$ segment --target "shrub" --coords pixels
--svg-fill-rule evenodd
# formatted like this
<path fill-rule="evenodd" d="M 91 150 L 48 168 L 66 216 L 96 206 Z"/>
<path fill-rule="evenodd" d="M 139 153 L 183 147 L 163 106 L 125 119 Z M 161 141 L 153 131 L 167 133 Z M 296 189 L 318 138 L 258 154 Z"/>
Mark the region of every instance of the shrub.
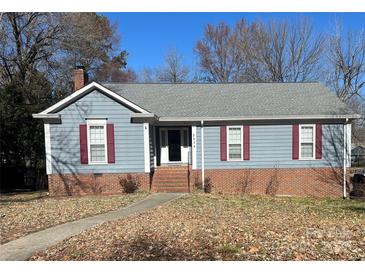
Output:
<path fill-rule="evenodd" d="M 129 194 L 129 193 L 133 193 L 137 190 L 138 190 L 140 186 L 140 180 L 139 182 L 138 178 L 133 178 L 129 173 L 126 177 L 126 178 L 119 177 L 119 181 L 121 186 L 122 186 L 123 190 L 123 192 Z"/>
<path fill-rule="evenodd" d="M 213 185 L 212 184 L 211 178 L 207 177 L 205 177 L 204 184 L 204 192 L 207 193 L 211 193 Z M 197 190 L 201 191 L 203 190 L 202 185 L 202 181 L 197 178 L 195 178 L 195 180 L 194 185 Z"/>
<path fill-rule="evenodd" d="M 213 187 L 212 183 L 211 178 L 207 177 L 204 180 L 204 192 L 207 193 L 211 193 Z"/>
<path fill-rule="evenodd" d="M 201 181 L 197 178 L 195 178 L 195 180 L 194 185 L 197 190 L 202 190 L 202 185 Z"/>

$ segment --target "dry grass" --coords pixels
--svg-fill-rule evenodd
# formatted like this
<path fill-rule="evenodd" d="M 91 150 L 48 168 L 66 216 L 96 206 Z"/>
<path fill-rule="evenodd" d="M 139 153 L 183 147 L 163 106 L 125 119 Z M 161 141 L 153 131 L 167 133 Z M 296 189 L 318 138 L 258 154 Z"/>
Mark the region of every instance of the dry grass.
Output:
<path fill-rule="evenodd" d="M 55 198 L 49 198 L 45 192 L 32 192 L 34 193 L 11 194 L 1 194 L 0 199 L 0 242 L 4 243 L 26 235 L 30 233 L 63 223 L 98 214 L 123 207 L 144 198 L 147 194 L 143 193 L 124 195 L 102 196 L 73 197 Z"/>
<path fill-rule="evenodd" d="M 103 224 L 68 239 L 48 249 L 33 256 L 31 260 L 360 260 L 365 258 L 365 202 L 335 199 L 285 198 L 255 197 L 233 197 L 198 194 L 187 196 L 145 213 L 124 219 Z"/>

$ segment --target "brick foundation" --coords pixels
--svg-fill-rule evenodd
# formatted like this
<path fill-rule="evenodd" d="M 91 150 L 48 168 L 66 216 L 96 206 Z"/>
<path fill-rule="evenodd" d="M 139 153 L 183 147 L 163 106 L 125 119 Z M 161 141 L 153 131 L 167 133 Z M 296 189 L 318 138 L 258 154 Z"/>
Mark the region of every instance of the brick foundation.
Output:
<path fill-rule="evenodd" d="M 205 170 L 205 176 L 210 178 L 213 186 L 212 193 L 233 194 L 285 195 L 296 196 L 331 197 L 342 197 L 342 169 L 320 168 L 293 168 L 263 169 L 212 169 Z M 79 195 L 96 194 L 116 194 L 124 192 L 119 182 L 119 178 L 124 178 L 129 174 L 106 174 L 74 174 L 49 175 L 49 191 L 51 196 Z M 196 191 L 196 184 L 201 184 L 201 170 L 193 170 L 189 166 L 189 178 L 188 187 L 190 192 Z M 150 192 L 150 174 L 146 173 L 128 173 L 131 175 L 138 178 L 141 184 L 140 189 Z"/>
<path fill-rule="evenodd" d="M 150 188 L 150 177 L 149 173 L 139 173 L 117 174 L 113 174 L 105 173 L 103 174 L 58 174 L 48 175 L 49 187 L 49 192 L 51 196 L 85 195 L 96 194 L 115 194 L 124 193 L 119 181 L 121 177 L 125 179 L 128 174 L 134 178 L 138 178 L 141 184 L 139 188 L 148 192 Z"/>
<path fill-rule="evenodd" d="M 225 169 L 205 170 L 205 176 L 210 178 L 213 186 L 212 193 L 235 194 L 249 194 L 272 195 L 306 196 L 321 197 L 342 197 L 342 168 L 335 169 L 327 168 L 280 168 L 278 169 Z M 191 190 L 193 190 L 196 183 L 201 183 L 201 170 L 191 170 L 190 174 Z"/>

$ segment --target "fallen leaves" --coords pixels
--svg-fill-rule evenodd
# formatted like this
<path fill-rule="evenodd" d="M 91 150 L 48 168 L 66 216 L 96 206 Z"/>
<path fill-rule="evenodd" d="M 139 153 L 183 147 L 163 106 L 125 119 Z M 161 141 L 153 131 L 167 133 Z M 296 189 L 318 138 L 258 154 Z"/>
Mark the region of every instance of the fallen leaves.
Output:
<path fill-rule="evenodd" d="M 8 196 L 4 194 L 1 195 L 0 204 L 0 244 L 4 243 L 26 235 L 30 233 L 63 223 L 102 213 L 120 208 L 126 206 L 143 198 L 148 194 L 142 192 L 141 193 L 122 195 L 99 196 L 50 198 L 43 194 L 30 195 L 22 194 Z"/>
<path fill-rule="evenodd" d="M 259 251 L 259 248 L 253 246 L 252 248 L 251 246 L 248 252 L 251 253 L 255 253 Z"/>
<path fill-rule="evenodd" d="M 200 194 L 183 196 L 184 197 L 147 212 L 120 220 L 102 224 L 64 241 L 44 251 L 33 255 L 32 260 L 78 260 L 360 260 L 365 258 L 365 204 L 353 201 L 301 198 L 236 197 Z"/>

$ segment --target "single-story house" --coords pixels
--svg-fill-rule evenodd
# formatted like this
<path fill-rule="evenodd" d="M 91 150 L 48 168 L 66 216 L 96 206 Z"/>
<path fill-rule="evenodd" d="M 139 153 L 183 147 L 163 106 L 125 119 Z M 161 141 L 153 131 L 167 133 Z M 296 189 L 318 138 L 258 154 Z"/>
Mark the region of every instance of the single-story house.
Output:
<path fill-rule="evenodd" d="M 351 121 L 359 117 L 325 87 L 318 83 L 205 83 L 190 84 L 85 83 L 86 76 L 81 67 L 75 71 L 75 92 L 47 109 L 32 116 L 44 120 L 46 158 L 50 195 L 65 195 L 99 193 L 118 193 L 122 191 L 120 180 L 127 177 L 139 180 L 142 189 L 155 192 L 189 192 L 209 181 L 215 193 L 242 193 L 307 196 L 346 196 L 346 171 L 351 161 Z"/>

